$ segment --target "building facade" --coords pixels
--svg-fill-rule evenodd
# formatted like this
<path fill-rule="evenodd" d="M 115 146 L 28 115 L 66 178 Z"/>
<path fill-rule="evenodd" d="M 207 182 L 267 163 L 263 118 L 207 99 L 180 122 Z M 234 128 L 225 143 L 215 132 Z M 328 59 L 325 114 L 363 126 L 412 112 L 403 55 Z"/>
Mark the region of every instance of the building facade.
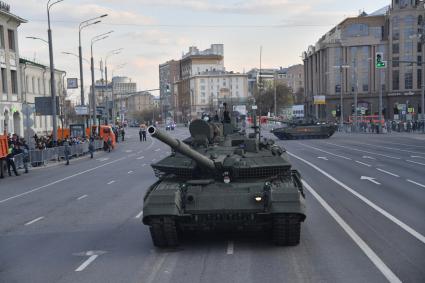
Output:
<path fill-rule="evenodd" d="M 26 59 L 20 58 L 20 72 L 22 75 L 21 83 L 22 81 L 22 97 L 23 121 L 24 129 L 23 136 L 29 141 L 34 134 L 43 135 L 50 135 L 53 128 L 53 116 L 46 116 L 36 115 L 35 110 L 35 97 L 51 97 L 50 72 L 50 68 L 44 65 Z M 57 117 L 57 125 L 62 126 L 65 121 L 63 119 L 63 106 L 65 105 L 66 91 L 64 81 L 66 73 L 63 71 L 55 70 L 55 78 L 57 97 L 60 107 L 60 111 Z"/>
<path fill-rule="evenodd" d="M 154 106 L 154 96 L 150 92 L 144 91 L 137 92 L 124 96 L 118 97 L 117 103 L 120 108 L 126 110 L 121 112 L 121 118 L 119 119 L 126 120 L 137 120 L 138 114 L 144 111 L 152 109 Z"/>
<path fill-rule="evenodd" d="M 23 123 L 22 102 L 21 79 L 21 75 L 19 66 L 18 29 L 21 23 L 26 23 L 26 21 L 10 12 L 10 6 L 0 0 L 0 65 L 1 69 L 0 84 L 0 133 L 15 133 L 22 136 L 24 131 Z"/>
<path fill-rule="evenodd" d="M 176 108 L 176 104 L 177 100 L 173 85 L 179 80 L 180 74 L 179 69 L 180 71 L 180 62 L 175 60 L 171 60 L 159 66 L 159 83 L 161 106 L 161 110 L 165 118 L 174 117 L 175 113 L 174 112 Z"/>
<path fill-rule="evenodd" d="M 391 6 L 385 7 L 369 15 L 364 12 L 357 17 L 347 18 L 324 35 L 319 40 L 314 46 L 309 46 L 307 51 L 303 53 L 305 85 L 304 83 L 306 113 L 324 120 L 336 120 L 342 111 L 344 122 L 349 120 L 355 109 L 354 101 L 357 96 L 357 109 L 361 109 L 360 115 L 378 115 L 380 87 L 382 89 L 383 105 L 383 113 L 386 119 L 416 119 L 420 101 L 422 66 L 416 62 L 422 60 L 422 46 L 419 35 L 423 29 L 424 6 L 422 1 L 393 0 Z M 376 70 L 374 60 L 376 52 L 382 52 L 387 65 L 385 69 Z M 314 96 L 325 96 L 326 104 L 322 105 L 314 105 Z"/>

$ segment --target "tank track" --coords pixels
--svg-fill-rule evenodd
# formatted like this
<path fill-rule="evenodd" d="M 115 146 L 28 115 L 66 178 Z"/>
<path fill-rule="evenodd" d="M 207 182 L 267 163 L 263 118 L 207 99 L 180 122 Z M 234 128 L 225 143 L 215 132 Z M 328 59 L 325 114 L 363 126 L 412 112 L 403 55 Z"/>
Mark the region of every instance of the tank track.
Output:
<path fill-rule="evenodd" d="M 300 244 L 300 228 L 301 230 L 300 216 L 296 214 L 278 214 L 273 217 L 272 236 L 272 240 L 275 245 L 282 246 L 294 246 Z"/>
<path fill-rule="evenodd" d="M 150 225 L 150 231 L 152 239 L 154 246 L 161 248 L 167 248 L 167 247 L 171 248 L 179 246 L 178 234 L 176 225 L 175 220 L 171 217 L 165 216 L 163 217 L 156 217 L 151 220 Z"/>

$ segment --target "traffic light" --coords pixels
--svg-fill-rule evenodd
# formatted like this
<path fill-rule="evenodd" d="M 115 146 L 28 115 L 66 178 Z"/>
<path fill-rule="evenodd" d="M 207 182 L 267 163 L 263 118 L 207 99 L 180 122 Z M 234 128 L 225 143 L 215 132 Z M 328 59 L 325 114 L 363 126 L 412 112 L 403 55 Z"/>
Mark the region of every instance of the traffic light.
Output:
<path fill-rule="evenodd" d="M 377 69 L 384 68 L 386 67 L 386 61 L 383 61 L 383 52 L 377 52 L 375 55 L 375 65 Z"/>
<path fill-rule="evenodd" d="M 341 110 L 340 105 L 337 105 L 336 112 L 336 117 L 340 117 L 341 115 Z"/>

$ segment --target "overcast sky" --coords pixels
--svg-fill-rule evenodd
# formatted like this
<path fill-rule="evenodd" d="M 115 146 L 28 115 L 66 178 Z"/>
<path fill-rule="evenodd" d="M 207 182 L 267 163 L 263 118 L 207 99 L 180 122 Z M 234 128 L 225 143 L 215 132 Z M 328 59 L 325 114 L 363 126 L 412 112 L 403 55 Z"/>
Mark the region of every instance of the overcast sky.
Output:
<path fill-rule="evenodd" d="M 301 54 L 310 44 L 314 44 L 318 38 L 346 17 L 358 15 L 360 9 L 369 13 L 389 4 L 389 0 L 261 0 L 86 0 L 65 0 L 53 7 L 51 12 L 55 61 L 56 68 L 65 70 L 69 77 L 79 77 L 78 58 L 62 54 L 63 51 L 78 53 L 78 24 L 83 20 L 107 13 L 108 17 L 103 19 L 102 23 L 83 30 L 83 52 L 85 58 L 90 59 L 90 39 L 95 35 L 114 30 L 109 39 L 95 43 L 94 56 L 98 66 L 101 58 L 110 50 L 124 48 L 123 53 L 112 57 L 108 60 L 109 76 L 114 68 L 122 63 L 126 63 L 125 67 L 114 72 L 114 75 L 126 75 L 138 83 L 138 90 L 158 88 L 158 65 L 170 59 L 179 59 L 183 52 L 187 52 L 189 46 L 194 45 L 203 50 L 209 47 L 211 43 L 224 43 L 225 66 L 228 71 L 244 72 L 259 65 L 259 48 L 263 45 L 263 67 L 278 67 L 301 63 Z M 47 38 L 46 0 L 5 0 L 11 7 L 11 12 L 27 20 L 19 29 L 19 47 L 21 56 L 48 64 L 48 49 L 46 43 L 25 38 L 31 36 Z M 89 88 L 90 76 L 89 65 L 84 64 L 85 87 Z M 101 73 L 96 72 L 97 80 Z"/>

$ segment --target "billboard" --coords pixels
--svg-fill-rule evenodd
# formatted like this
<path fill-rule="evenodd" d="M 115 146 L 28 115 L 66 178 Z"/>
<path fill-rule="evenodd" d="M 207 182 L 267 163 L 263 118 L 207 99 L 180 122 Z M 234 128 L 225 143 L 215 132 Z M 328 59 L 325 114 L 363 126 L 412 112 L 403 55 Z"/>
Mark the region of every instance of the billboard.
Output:
<path fill-rule="evenodd" d="M 78 79 L 76 78 L 67 78 L 67 89 L 77 89 L 78 87 Z"/>
<path fill-rule="evenodd" d="M 89 113 L 88 106 L 75 106 L 75 111 L 77 115 L 88 115 Z"/>
<path fill-rule="evenodd" d="M 52 97 L 35 97 L 35 112 L 37 116 L 47 116 L 52 115 Z M 59 100 L 57 97 L 56 102 L 56 114 L 59 114 Z"/>
<path fill-rule="evenodd" d="M 322 105 L 326 104 L 325 96 L 323 95 L 315 95 L 314 98 L 314 104 L 317 105 Z"/>
<path fill-rule="evenodd" d="M 292 117 L 300 118 L 304 118 L 304 105 L 293 105 L 292 108 Z"/>

